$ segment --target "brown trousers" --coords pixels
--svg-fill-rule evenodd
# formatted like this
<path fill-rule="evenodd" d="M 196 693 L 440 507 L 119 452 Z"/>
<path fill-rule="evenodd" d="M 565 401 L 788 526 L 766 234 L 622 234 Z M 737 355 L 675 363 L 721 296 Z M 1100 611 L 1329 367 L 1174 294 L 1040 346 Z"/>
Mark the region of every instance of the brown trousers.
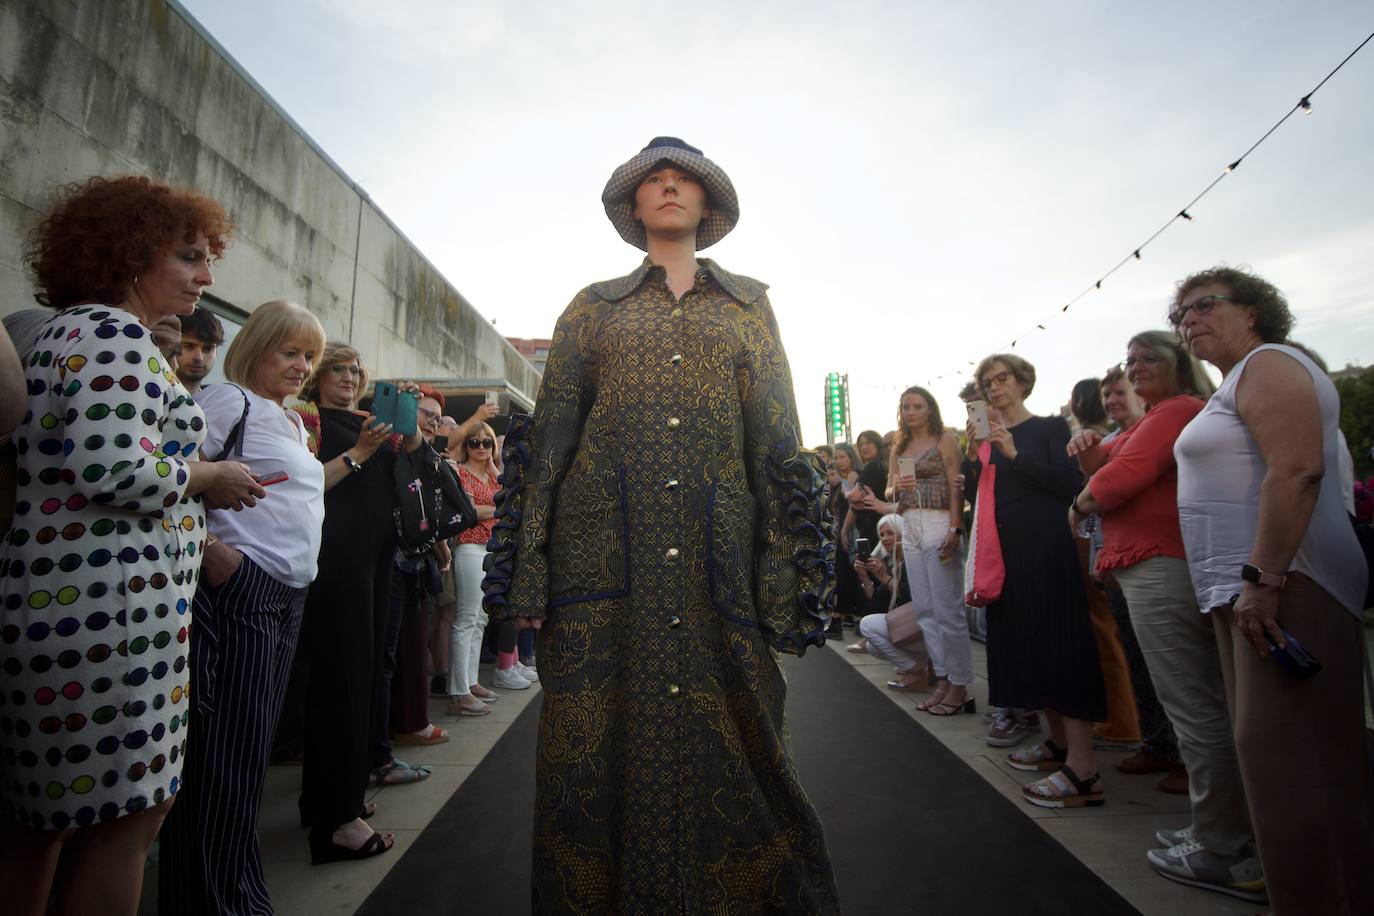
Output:
<path fill-rule="evenodd" d="M 1088 567 L 1089 553 L 1089 541 L 1076 537 L 1091 623 L 1098 649 L 1107 702 L 1108 720 L 1097 725 L 1095 729 L 1098 735 L 1110 741 L 1137 742 L 1141 737 L 1139 718 L 1127 660 L 1105 590 L 1092 578 Z"/>
<path fill-rule="evenodd" d="M 1306 681 L 1290 676 L 1271 658 L 1261 656 L 1236 627 L 1229 607 L 1211 612 L 1235 732 L 1236 748 L 1273 912 L 1277 916 L 1374 913 L 1374 883 L 1369 878 L 1374 862 L 1374 774 L 1366 747 L 1363 702 L 1361 634 L 1359 622 L 1307 576 L 1291 573 L 1280 594 L 1278 623 L 1323 665 L 1321 672 Z"/>

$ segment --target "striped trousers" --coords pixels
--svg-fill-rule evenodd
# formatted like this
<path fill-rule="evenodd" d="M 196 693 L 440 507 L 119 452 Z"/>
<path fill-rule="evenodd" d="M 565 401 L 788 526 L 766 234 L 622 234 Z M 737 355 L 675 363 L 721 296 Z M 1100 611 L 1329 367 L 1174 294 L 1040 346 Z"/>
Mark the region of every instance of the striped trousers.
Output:
<path fill-rule="evenodd" d="M 192 702 L 182 788 L 162 830 L 159 875 L 159 913 L 163 916 L 242 916 L 274 912 L 264 877 L 256 826 L 266 770 L 294 654 L 306 590 L 289 587 L 270 576 L 245 556 L 239 568 L 218 588 L 202 581 L 194 599 L 190 654 Z"/>

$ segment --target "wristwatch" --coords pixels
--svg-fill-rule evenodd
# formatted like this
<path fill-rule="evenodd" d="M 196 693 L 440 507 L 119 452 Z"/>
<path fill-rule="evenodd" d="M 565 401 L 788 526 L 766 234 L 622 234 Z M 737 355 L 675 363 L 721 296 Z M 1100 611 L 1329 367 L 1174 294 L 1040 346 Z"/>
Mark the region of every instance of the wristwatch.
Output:
<path fill-rule="evenodd" d="M 346 452 L 343 452 L 341 456 L 345 465 L 352 473 L 362 472 L 362 465 Z"/>
<path fill-rule="evenodd" d="M 1241 576 L 1244 581 L 1267 587 L 1278 588 L 1282 587 L 1286 579 L 1285 575 L 1264 572 L 1254 565 L 1247 563 L 1241 567 Z"/>

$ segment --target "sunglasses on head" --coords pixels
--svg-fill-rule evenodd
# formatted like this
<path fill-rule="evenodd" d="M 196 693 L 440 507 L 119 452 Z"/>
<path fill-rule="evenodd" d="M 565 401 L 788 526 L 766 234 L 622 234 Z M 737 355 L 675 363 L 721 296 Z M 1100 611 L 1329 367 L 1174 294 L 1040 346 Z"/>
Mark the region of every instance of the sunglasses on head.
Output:
<path fill-rule="evenodd" d="M 465 440 L 466 447 L 470 449 L 482 448 L 491 449 L 495 447 L 495 440 L 487 438 L 469 438 Z"/>

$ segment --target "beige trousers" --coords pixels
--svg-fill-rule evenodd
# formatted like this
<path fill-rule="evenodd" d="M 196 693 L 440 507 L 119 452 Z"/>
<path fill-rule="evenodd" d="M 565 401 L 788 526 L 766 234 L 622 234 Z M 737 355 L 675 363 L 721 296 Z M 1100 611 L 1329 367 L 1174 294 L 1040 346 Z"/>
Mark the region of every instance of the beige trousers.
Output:
<path fill-rule="evenodd" d="M 1374 914 L 1374 775 L 1365 738 L 1360 624 L 1316 583 L 1302 574 L 1290 574 L 1279 596 L 1279 624 L 1322 664 L 1322 671 L 1306 681 L 1291 677 L 1271 658 L 1261 657 L 1235 626 L 1230 608 L 1211 612 L 1235 728 L 1236 746 L 1274 915 Z"/>

